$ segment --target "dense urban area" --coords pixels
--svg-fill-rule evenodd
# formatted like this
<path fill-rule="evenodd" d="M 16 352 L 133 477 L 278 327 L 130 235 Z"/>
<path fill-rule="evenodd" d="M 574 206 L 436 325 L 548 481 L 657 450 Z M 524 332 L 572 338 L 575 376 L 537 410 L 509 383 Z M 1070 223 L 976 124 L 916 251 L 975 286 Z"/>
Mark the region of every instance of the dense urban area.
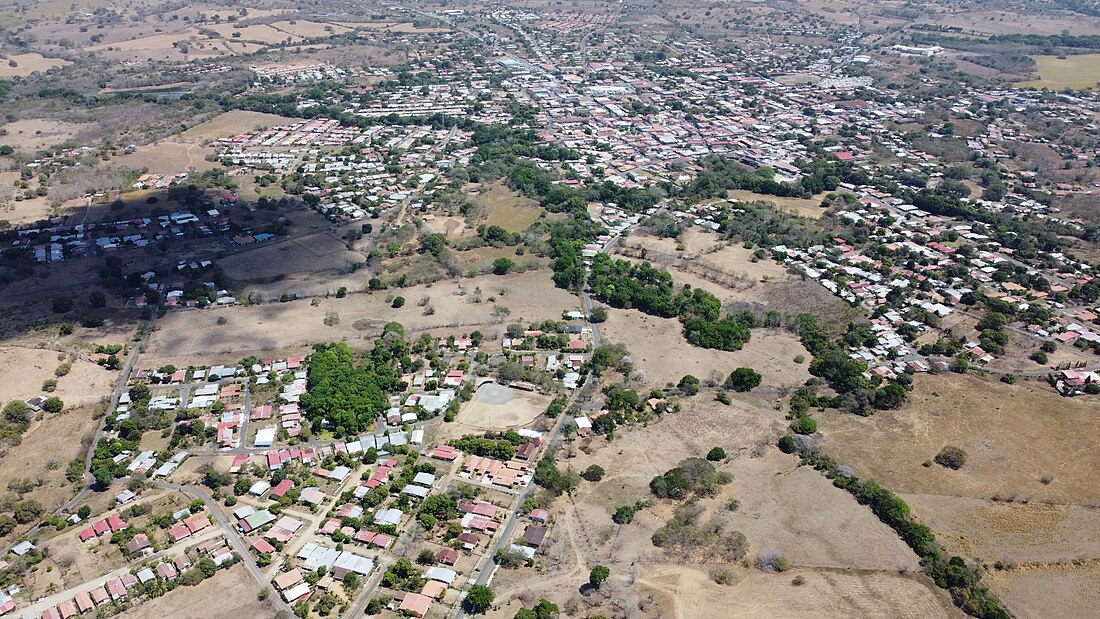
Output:
<path fill-rule="evenodd" d="M 712 618 L 781 616 L 1003 618 L 1100 616 L 1100 443 L 1100 56 L 1100 8 L 1080 0 L 706 2 L 670 0 L 223 2 L 25 0 L 0 7 L 0 616 L 42 619 L 159 617 Z"/>

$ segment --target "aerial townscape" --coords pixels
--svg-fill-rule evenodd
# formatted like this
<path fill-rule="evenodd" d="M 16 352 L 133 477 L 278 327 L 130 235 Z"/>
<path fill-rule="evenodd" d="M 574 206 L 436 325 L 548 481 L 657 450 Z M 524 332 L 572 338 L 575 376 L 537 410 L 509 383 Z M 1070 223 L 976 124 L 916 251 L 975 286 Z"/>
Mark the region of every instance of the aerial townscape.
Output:
<path fill-rule="evenodd" d="M 793 617 L 1031 618 L 1100 617 L 1100 346 L 1100 5 L 1090 0 L 524 0 L 481 3 L 464 0 L 89 0 L 7 0 L 0 17 L 0 619 L 147 618 L 711 619 Z"/>

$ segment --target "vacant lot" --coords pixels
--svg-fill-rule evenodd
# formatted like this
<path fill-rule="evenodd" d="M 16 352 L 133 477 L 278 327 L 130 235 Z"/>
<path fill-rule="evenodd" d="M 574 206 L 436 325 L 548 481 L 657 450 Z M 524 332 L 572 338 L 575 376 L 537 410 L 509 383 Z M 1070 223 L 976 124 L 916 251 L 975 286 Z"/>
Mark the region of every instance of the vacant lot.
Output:
<path fill-rule="evenodd" d="M 0 346 L 0 402 L 16 399 L 25 400 L 40 395 L 57 395 L 70 407 L 97 402 L 108 395 L 118 378 L 118 373 L 88 361 L 72 360 L 67 354 L 52 350 Z M 43 382 L 49 379 L 57 380 L 56 392 L 45 394 L 42 390 Z M 71 371 L 63 377 L 55 377 L 55 369 L 63 363 L 71 363 Z"/>
<path fill-rule="evenodd" d="M 1021 88 L 1046 88 L 1054 90 L 1059 90 L 1064 88 L 1083 89 L 1095 89 L 1100 81 L 1100 54 L 1086 54 L 1082 55 L 1072 55 L 1065 58 L 1059 58 L 1055 56 L 1033 56 L 1038 68 L 1041 80 L 1029 82 L 1020 82 L 1015 85 Z"/>
<path fill-rule="evenodd" d="M 900 575 L 898 569 L 916 570 L 917 557 L 866 509 L 813 470 L 800 468 L 795 460 L 770 446 L 785 424 L 782 415 L 752 398 L 738 399 L 726 407 L 701 396 L 685 400 L 683 410 L 644 426 L 617 430 L 614 440 L 580 439 L 563 446 L 561 466 L 580 470 L 597 463 L 608 471 L 599 483 L 584 482 L 573 497 L 559 499 L 550 506 L 554 526 L 534 569 L 500 570 L 493 581 L 502 605 L 492 617 L 512 617 L 522 601 L 529 606 L 540 597 L 552 599 L 571 616 L 612 615 L 658 617 L 770 617 L 812 598 L 816 616 L 858 616 L 884 613 L 890 616 L 958 617 L 945 596 L 920 577 Z M 791 574 L 766 575 L 735 561 L 718 561 L 697 555 L 667 552 L 652 545 L 651 535 L 670 518 L 675 505 L 664 500 L 640 511 L 630 525 L 613 525 L 610 514 L 619 506 L 650 498 L 648 481 L 688 457 L 700 457 L 716 445 L 724 448 L 729 457 L 717 467 L 734 477 L 715 497 L 701 500 L 703 522 L 720 522 L 724 530 L 743 531 L 748 541 L 748 561 L 768 548 L 780 552 L 792 562 Z M 577 592 L 592 565 L 609 565 L 612 575 L 602 592 L 586 597 Z M 731 586 L 716 585 L 707 574 L 714 568 L 729 569 L 734 577 Z M 807 580 L 803 588 L 789 584 L 795 574 Z M 725 507 L 732 499 L 740 502 L 735 512 Z"/>
<path fill-rule="evenodd" d="M 867 419 L 831 411 L 822 418 L 826 450 L 855 467 L 857 474 L 871 474 L 894 492 L 917 494 L 947 494 L 978 497 L 1010 497 L 1094 505 L 1100 504 L 1100 484 L 1093 473 L 1100 465 L 1100 447 L 1094 441 L 1081 439 L 1100 433 L 1100 419 L 1095 412 L 1095 401 L 1086 398 L 1066 399 L 1056 395 L 1044 383 L 1026 382 L 1011 386 L 989 380 L 955 374 L 917 377 L 915 393 L 900 411 L 881 412 Z M 965 466 L 957 471 L 923 464 L 947 444 L 961 446 L 969 456 Z"/>
<path fill-rule="evenodd" d="M 762 387 L 800 384 L 809 378 L 807 365 L 795 363 L 794 358 L 800 354 L 808 360 L 809 355 L 796 337 L 785 331 L 759 329 L 753 330 L 752 339 L 739 351 L 731 352 L 695 347 L 684 339 L 682 326 L 678 320 L 648 316 L 636 310 L 609 309 L 609 320 L 600 326 L 601 343 L 620 343 L 627 347 L 636 367 L 646 372 L 647 384 L 660 387 L 667 382 L 676 382 L 687 373 L 706 380 L 714 370 L 724 377 L 737 367 L 750 366 L 763 376 Z"/>
<path fill-rule="evenodd" d="M 0 57 L 0 77 L 25 77 L 37 71 L 44 72 L 51 68 L 62 67 L 73 64 L 69 61 L 58 58 L 48 58 L 36 53 L 26 53 Z"/>
<path fill-rule="evenodd" d="M 290 277 L 307 285 L 311 282 L 322 283 L 325 287 L 313 293 L 318 294 L 338 287 L 321 281 L 327 276 L 338 275 L 341 269 L 349 271 L 351 265 L 366 262 L 366 256 L 361 253 L 347 250 L 344 242 L 326 231 L 252 249 L 230 256 L 220 263 L 229 279 L 239 283 L 268 281 Z"/>
<path fill-rule="evenodd" d="M 562 310 L 576 308 L 578 299 L 566 291 L 554 287 L 546 271 L 532 271 L 523 274 L 470 278 L 367 294 L 350 294 L 344 298 L 326 297 L 313 306 L 310 300 L 205 310 L 173 312 L 158 322 L 143 361 L 177 364 L 235 361 L 250 354 L 274 355 L 306 350 L 316 342 L 348 341 L 354 346 L 368 347 L 387 321 L 395 320 L 405 325 L 409 332 L 430 331 L 438 335 L 467 333 L 480 329 L 489 341 L 500 340 L 509 322 L 526 324 L 547 319 L 560 319 Z M 391 298 L 399 294 L 407 301 L 401 309 L 391 308 Z M 328 327 L 323 321 L 331 314 L 339 320 L 337 324 Z M 479 288 L 482 292 L 482 303 L 474 302 Z M 509 310 L 506 317 L 496 310 L 498 306 Z M 427 303 L 434 307 L 434 314 L 426 314 Z M 226 325 L 216 324 L 219 317 L 226 318 Z M 425 296 L 428 300 L 425 306 L 417 305 Z"/>
<path fill-rule="evenodd" d="M 501 184 L 496 183 L 486 187 L 484 191 L 471 195 L 472 201 L 485 209 L 487 216 L 483 223 L 487 226 L 492 225 L 497 225 L 511 232 L 518 232 L 522 231 L 534 223 L 543 211 L 536 202 L 528 198 L 523 197 Z"/>
<path fill-rule="evenodd" d="M 14 120 L 2 126 L 8 132 L 2 139 L 4 143 L 10 145 L 14 148 L 32 152 L 43 149 L 74 139 L 77 133 L 86 127 L 86 125 L 55 120 L 41 119 Z"/>
<path fill-rule="evenodd" d="M 248 573 L 244 565 L 239 564 L 227 570 L 220 570 L 211 578 L 194 587 L 179 587 L 161 597 L 141 604 L 116 616 L 122 619 L 140 619 L 148 617 L 171 617 L 181 619 L 201 619 L 209 617 L 232 617 L 267 618 L 276 616 L 271 603 L 257 601 L 258 586 Z"/>
<path fill-rule="evenodd" d="M 1020 616 L 1094 616 L 1100 613 L 1100 595 L 1069 595 L 1070 590 L 1094 577 L 1095 566 L 1100 560 L 1100 511 L 1100 484 L 1093 473 L 1100 464 L 1100 448 L 1090 439 L 1100 428 L 1094 403 L 1084 398 L 1067 399 L 1057 396 L 1044 384 L 1032 382 L 1011 386 L 966 375 L 919 376 L 912 400 L 899 411 L 878 413 L 871 418 L 860 418 L 831 411 L 821 417 L 826 451 L 854 467 L 857 475 L 872 476 L 907 500 L 918 518 L 933 528 L 941 542 L 952 552 L 989 562 L 1002 561 L 1011 566 L 1007 572 L 991 572 L 990 586 Z M 963 447 L 969 458 L 959 471 L 923 464 L 947 444 Z"/>
<path fill-rule="evenodd" d="M 486 383 L 480 387 L 472 400 L 461 409 L 454 423 L 457 435 L 489 431 L 501 431 L 529 426 L 531 422 L 545 411 L 551 400 L 549 396 L 517 390 L 494 383 Z"/>
<path fill-rule="evenodd" d="M 808 198 L 781 197 L 758 194 L 744 190 L 734 190 L 727 192 L 730 198 L 746 202 L 767 202 L 773 204 L 779 211 L 803 217 L 818 219 L 823 215 L 826 209 L 821 207 L 821 203 L 824 193 Z"/>
<path fill-rule="evenodd" d="M 48 512 L 52 512 L 75 494 L 72 485 L 65 479 L 66 465 L 73 458 L 83 456 L 99 423 L 93 416 L 94 407 L 89 406 L 64 412 L 58 415 L 48 415 L 43 421 L 33 423 L 23 435 L 21 444 L 9 447 L 0 455 L 0 488 L 7 488 L 11 481 L 17 479 L 29 479 L 37 485 L 22 498 L 37 500 Z M 30 525 L 16 527 L 14 534 L 23 533 Z"/>
<path fill-rule="evenodd" d="M 257 129 L 289 124 L 297 120 L 278 115 L 242 110 L 233 110 L 219 115 L 207 121 L 192 127 L 172 138 L 174 141 L 187 142 L 195 142 L 206 139 L 214 139 L 234 136 Z"/>

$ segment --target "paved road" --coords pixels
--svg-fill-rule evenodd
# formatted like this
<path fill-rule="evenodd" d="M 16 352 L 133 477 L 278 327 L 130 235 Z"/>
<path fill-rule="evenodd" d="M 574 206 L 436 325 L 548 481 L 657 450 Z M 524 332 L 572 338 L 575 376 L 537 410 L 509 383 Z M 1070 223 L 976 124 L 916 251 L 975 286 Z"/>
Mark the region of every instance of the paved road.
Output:
<path fill-rule="evenodd" d="M 247 547 L 237 532 L 236 528 L 223 511 L 221 506 L 203 488 L 183 485 L 162 481 L 154 481 L 152 485 L 165 489 L 180 491 L 203 500 L 236 552 L 240 555 L 251 576 L 255 579 L 261 589 L 270 587 L 270 583 L 253 559 Z M 268 599 L 272 601 L 278 609 L 292 614 L 292 610 L 277 592 L 272 592 Z"/>

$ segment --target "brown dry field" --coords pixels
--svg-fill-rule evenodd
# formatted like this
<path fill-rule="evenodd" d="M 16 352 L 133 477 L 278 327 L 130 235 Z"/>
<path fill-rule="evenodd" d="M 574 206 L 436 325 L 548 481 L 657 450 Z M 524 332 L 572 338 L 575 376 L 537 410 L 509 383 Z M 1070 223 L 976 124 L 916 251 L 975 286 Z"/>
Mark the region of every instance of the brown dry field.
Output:
<path fill-rule="evenodd" d="M 729 197 L 746 202 L 765 202 L 773 204 L 779 211 L 807 218 L 820 219 L 826 210 L 819 205 L 826 194 L 822 193 L 810 198 L 788 198 L 764 195 L 745 190 L 733 190 L 728 192 Z"/>
<path fill-rule="evenodd" d="M 58 58 L 48 58 L 36 53 L 26 53 L 7 56 L 0 56 L 0 77 L 23 77 L 28 76 L 37 71 L 44 72 L 51 68 L 62 67 L 73 64 L 69 61 Z M 8 63 L 15 60 L 17 66 L 13 67 Z"/>
<path fill-rule="evenodd" d="M 286 285 L 284 278 L 307 285 L 322 286 L 315 294 L 337 289 L 340 285 L 333 285 L 329 280 L 339 276 L 339 270 L 347 268 L 352 264 L 364 263 L 368 257 L 361 253 L 346 250 L 344 242 L 327 232 L 320 232 L 315 234 L 284 241 L 235 254 L 221 261 L 220 265 L 230 279 L 236 282 L 256 282 L 279 277 L 278 288 Z"/>
<path fill-rule="evenodd" d="M 42 485 L 35 488 L 23 498 L 38 500 L 48 512 L 52 512 L 75 494 L 72 486 L 65 478 L 66 465 L 73 458 L 84 455 L 83 437 L 88 437 L 89 443 L 100 421 L 93 418 L 94 407 L 88 406 L 83 408 L 68 410 L 58 415 L 48 415 L 43 421 L 33 423 L 23 437 L 20 445 L 7 448 L 0 457 L 0 487 L 5 488 L 12 479 L 21 478 L 43 481 Z M 21 525 L 14 530 L 12 535 L 17 535 L 28 529 L 30 525 Z M 46 466 L 51 461 L 57 465 L 52 470 Z"/>
<path fill-rule="evenodd" d="M 898 537 L 847 493 L 832 486 L 824 477 L 771 446 L 787 425 L 781 414 L 754 397 L 737 397 L 732 406 L 719 405 L 703 395 L 684 400 L 681 413 L 667 414 L 643 427 L 621 428 L 610 443 L 602 437 L 578 439 L 562 448 L 560 466 L 581 470 L 594 463 L 605 467 L 608 475 L 596 484 L 585 482 L 573 496 L 561 498 L 550 505 L 552 529 L 534 568 L 498 571 L 493 582 L 499 604 L 490 618 L 511 618 L 522 602 L 529 606 L 541 596 L 554 601 L 572 616 L 592 615 L 661 617 L 800 616 L 791 610 L 812 602 L 816 616 L 857 616 L 958 617 L 945 595 L 919 576 L 900 575 L 898 569 L 916 570 L 919 561 Z M 672 514 L 675 505 L 664 500 L 639 512 L 631 525 L 613 526 L 610 515 L 618 506 L 649 498 L 648 481 L 687 457 L 701 457 L 714 446 L 722 446 L 730 456 L 717 467 L 734 477 L 716 496 L 699 502 L 706 509 L 701 521 L 718 518 L 728 530 L 742 531 L 748 539 L 748 560 L 766 549 L 776 549 L 790 560 L 792 571 L 771 576 L 739 564 L 707 563 L 694 556 L 680 556 L 654 547 L 649 538 Z M 577 592 L 592 565 L 609 565 L 612 575 L 600 593 L 585 597 Z M 717 565 L 733 570 L 736 582 L 727 586 L 715 584 L 706 573 Z M 803 575 L 807 584 L 800 588 L 789 584 L 794 575 Z M 735 513 L 722 507 L 734 498 L 742 503 Z"/>
<path fill-rule="evenodd" d="M 609 309 L 609 319 L 600 325 L 601 343 L 622 343 L 629 351 L 635 367 L 646 372 L 646 384 L 661 387 L 667 382 L 678 382 L 685 374 L 691 374 L 705 381 L 714 369 L 725 375 L 740 366 L 752 367 L 763 376 L 762 387 L 776 388 L 782 385 L 799 385 L 809 379 L 808 364 L 795 364 L 794 359 L 796 355 L 810 356 L 795 336 L 785 331 L 760 329 L 754 330 L 750 341 L 739 351 L 731 352 L 695 347 L 684 340 L 682 327 L 677 319 L 665 319 L 646 315 L 636 310 Z"/>
<path fill-rule="evenodd" d="M 173 137 L 173 141 L 192 143 L 207 139 L 216 139 L 224 137 L 230 137 L 258 129 L 293 123 L 298 120 L 274 114 L 241 110 L 233 110 L 221 114 L 211 119 L 190 128 Z"/>
<path fill-rule="evenodd" d="M 257 601 L 258 586 L 243 565 L 237 565 L 227 570 L 220 570 L 211 578 L 194 587 L 179 587 L 163 596 L 138 605 L 116 616 L 122 619 L 144 619 L 150 617 L 172 617 L 176 619 L 205 619 L 211 617 L 228 617 L 267 618 L 276 616 L 271 603 Z"/>
<path fill-rule="evenodd" d="M 975 377 L 951 374 L 919 376 L 909 401 L 899 411 L 884 411 L 867 418 L 830 411 L 820 416 L 825 449 L 841 461 L 855 466 L 856 474 L 871 474 L 893 492 L 912 494 L 942 494 L 985 498 L 1006 497 L 1093 506 L 1100 504 L 1100 484 L 1093 473 L 1100 465 L 1100 445 L 1079 439 L 1100 433 L 1100 417 L 1096 416 L 1095 402 L 1087 398 L 1061 398 L 1043 383 L 1025 381 L 1013 386 Z M 969 461 L 957 472 L 936 465 L 926 468 L 921 465 L 949 443 L 966 449 Z M 1045 475 L 1053 478 L 1048 486 L 1040 481 Z"/>
<path fill-rule="evenodd" d="M 0 403 L 15 399 L 26 400 L 38 395 L 54 395 L 61 398 L 68 407 L 100 402 L 101 398 L 107 397 L 118 379 L 118 372 L 108 370 L 90 361 L 74 360 L 66 353 L 53 350 L 3 346 L 0 350 Z M 64 362 L 71 362 L 72 370 L 64 377 L 55 377 L 54 370 Z M 52 394 L 46 394 L 40 389 L 46 379 L 57 380 L 57 388 Z"/>
<path fill-rule="evenodd" d="M 493 383 L 487 383 L 480 387 L 473 398 L 461 408 L 454 422 L 443 426 L 442 431 L 456 437 L 475 432 L 496 431 L 529 427 L 536 418 L 543 414 L 552 400 L 550 396 L 516 390 Z M 501 402 L 502 394 L 511 398 L 506 402 Z M 442 442 L 445 438 L 437 436 L 436 440 Z"/>
<path fill-rule="evenodd" d="M 232 24 L 225 23 L 209 26 L 212 30 L 216 31 L 224 37 L 229 38 L 235 33 L 239 33 L 242 41 L 258 41 L 269 44 L 280 43 L 288 39 L 292 42 L 302 42 L 302 37 L 276 28 L 271 25 L 259 24 L 246 26 L 242 28 L 237 28 Z"/>
<path fill-rule="evenodd" d="M 990 586 L 1018 616 L 1035 616 L 1034 609 L 1047 609 L 1040 616 L 1095 616 L 1100 614 L 1100 595 L 1068 595 L 1073 586 L 1089 581 L 1100 561 L 1100 537 L 1096 533 L 1100 520 L 1100 486 L 1092 472 L 1100 465 L 1100 447 L 1089 439 L 1100 429 L 1093 402 L 1085 398 L 1063 399 L 1043 383 L 1025 381 L 1012 387 L 990 379 L 955 375 L 918 376 L 914 395 L 902 409 L 862 419 L 832 411 L 819 416 L 825 449 L 841 462 L 852 465 L 857 475 L 873 477 L 909 502 L 916 516 L 932 528 L 949 551 L 988 562 L 1005 561 L 1012 567 L 1007 572 L 991 572 Z M 949 443 L 966 450 L 969 459 L 959 471 L 921 464 Z"/>
<path fill-rule="evenodd" d="M 402 323 L 409 332 L 430 331 L 439 335 L 482 330 L 488 341 L 499 340 L 510 321 L 525 324 L 548 319 L 560 319 L 562 310 L 578 306 L 578 299 L 566 291 L 554 287 L 546 271 L 532 271 L 508 276 L 484 276 L 366 294 L 350 294 L 342 299 L 334 298 L 320 299 L 318 306 L 312 306 L 310 300 L 216 309 L 172 312 L 157 322 L 157 331 L 151 338 L 142 364 L 172 363 L 181 366 L 190 363 L 210 364 L 220 361 L 236 361 L 249 354 L 271 355 L 305 351 L 316 342 L 346 341 L 355 346 L 367 347 L 380 332 L 385 323 L 392 320 Z M 485 296 L 496 295 L 498 305 L 508 307 L 512 312 L 505 322 L 493 316 L 494 303 L 475 304 L 470 299 L 476 287 L 482 288 Z M 422 296 L 429 296 L 437 312 L 427 317 L 416 303 Z M 407 301 L 404 307 L 393 310 L 386 298 L 402 295 Z M 340 323 L 332 327 L 324 325 L 323 320 L 329 311 L 338 313 Z M 227 319 L 227 325 L 216 325 L 219 316 Z"/>
<path fill-rule="evenodd" d="M 50 147 L 73 139 L 78 132 L 86 127 L 82 124 L 63 121 L 43 119 L 27 119 L 8 122 L 2 126 L 8 132 L 2 139 L 4 143 L 10 145 L 17 150 L 36 151 Z"/>
<path fill-rule="evenodd" d="M 510 232 L 521 232 L 535 222 L 543 211 L 534 200 L 521 196 L 500 183 L 495 183 L 486 187 L 484 192 L 478 192 L 469 196 L 474 203 L 485 206 L 489 215 L 482 223 L 487 226 L 494 225 L 502 227 Z"/>
<path fill-rule="evenodd" d="M 1056 35 L 1068 30 L 1075 35 L 1100 34 L 1100 19 L 1066 11 L 1058 15 L 1036 15 L 1032 13 L 1020 13 L 1009 11 L 990 10 L 986 11 L 966 9 L 961 11 L 925 17 L 924 22 L 959 27 L 966 32 L 975 32 L 988 35 L 1011 34 L 1017 33 L 1043 35 Z"/>

